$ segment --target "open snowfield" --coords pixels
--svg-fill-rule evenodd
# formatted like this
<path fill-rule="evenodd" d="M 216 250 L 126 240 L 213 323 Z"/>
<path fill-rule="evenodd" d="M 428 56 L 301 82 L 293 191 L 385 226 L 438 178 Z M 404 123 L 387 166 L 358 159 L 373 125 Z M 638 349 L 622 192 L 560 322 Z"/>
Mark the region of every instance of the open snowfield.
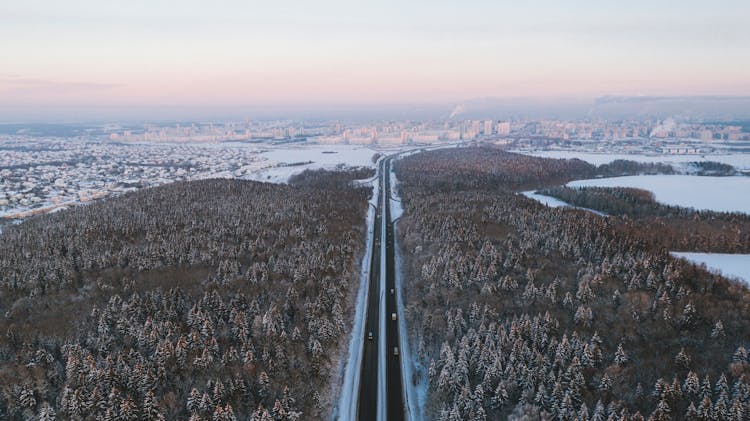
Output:
<path fill-rule="evenodd" d="M 293 175 L 309 169 L 332 169 L 340 165 L 352 167 L 369 167 L 374 168 L 372 157 L 378 152 L 367 147 L 355 145 L 287 145 L 283 146 L 269 146 L 259 155 L 264 161 L 264 167 L 244 178 L 260 181 L 279 182 L 284 183 Z"/>
<path fill-rule="evenodd" d="M 710 271 L 721 274 L 726 277 L 731 278 L 737 278 L 746 283 L 750 284 L 750 254 L 732 254 L 710 253 L 680 252 L 671 252 L 673 256 L 686 259 L 697 264 L 705 264 Z"/>
<path fill-rule="evenodd" d="M 557 151 L 516 151 L 519 153 L 535 156 L 549 158 L 571 159 L 577 158 L 592 164 L 597 165 L 606 164 L 619 159 L 647 163 L 654 163 L 681 164 L 691 162 L 711 161 L 725 163 L 733 166 L 739 170 L 750 170 L 750 153 L 726 154 L 688 155 L 671 155 L 619 154 L 570 151 Z"/>
<path fill-rule="evenodd" d="M 700 210 L 710 210 L 726 212 L 739 212 L 750 213 L 750 177 L 743 176 L 725 177 L 692 176 L 687 175 L 643 175 L 639 176 L 631 176 L 595 179 L 577 180 L 567 184 L 571 187 L 594 186 L 599 187 L 628 187 L 644 189 L 653 192 L 657 201 L 666 204 L 692 208 Z"/>

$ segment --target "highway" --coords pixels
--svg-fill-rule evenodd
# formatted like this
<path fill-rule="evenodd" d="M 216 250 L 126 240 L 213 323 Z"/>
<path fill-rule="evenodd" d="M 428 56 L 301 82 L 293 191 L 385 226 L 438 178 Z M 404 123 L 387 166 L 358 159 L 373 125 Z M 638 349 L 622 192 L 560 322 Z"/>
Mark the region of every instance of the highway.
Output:
<path fill-rule="evenodd" d="M 380 195 L 374 223 L 373 248 L 368 289 L 367 309 L 363 341 L 364 341 L 357 415 L 360 421 L 403 421 L 405 412 L 401 369 L 399 335 L 398 312 L 395 291 L 395 259 L 393 223 L 390 213 L 390 198 L 392 194 L 390 184 L 390 158 L 385 158 L 380 161 L 379 173 Z"/>

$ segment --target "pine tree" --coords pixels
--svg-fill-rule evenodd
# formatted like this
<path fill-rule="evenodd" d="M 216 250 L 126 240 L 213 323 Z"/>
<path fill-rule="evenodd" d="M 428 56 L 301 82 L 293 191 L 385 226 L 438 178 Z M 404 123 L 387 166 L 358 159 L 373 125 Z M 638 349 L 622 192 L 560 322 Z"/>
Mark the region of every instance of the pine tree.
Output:
<path fill-rule="evenodd" d="M 508 401 L 509 397 L 508 392 L 501 382 L 496 388 L 493 395 L 491 399 L 491 403 L 494 408 L 498 408 L 504 405 Z"/>
<path fill-rule="evenodd" d="M 733 398 L 732 405 L 730 411 L 730 421 L 741 421 L 745 419 L 745 410 L 744 406 L 742 402 L 739 398 Z"/>
<path fill-rule="evenodd" d="M 151 389 L 146 394 L 144 399 L 143 408 L 143 415 L 151 420 L 163 420 L 164 416 L 161 411 L 158 401 L 155 395 Z"/>
<path fill-rule="evenodd" d="M 725 374 L 723 372 L 715 384 L 714 389 L 715 394 L 718 395 L 729 395 L 729 388 L 727 379 Z"/>
<path fill-rule="evenodd" d="M 695 406 L 693 402 L 690 402 L 685 414 L 685 419 L 689 421 L 693 421 L 698 419 L 699 415 L 698 411 Z"/>
<path fill-rule="evenodd" d="M 683 391 L 692 398 L 695 398 L 700 390 L 700 382 L 695 372 L 690 371 L 687 375 L 682 387 Z"/>
<path fill-rule="evenodd" d="M 724 326 L 722 321 L 718 320 L 715 324 L 712 330 L 711 335 L 712 338 L 722 338 L 726 336 L 725 332 L 724 331 Z"/>
<path fill-rule="evenodd" d="M 594 411 L 591 417 L 591 421 L 605 421 L 607 417 L 605 408 L 601 400 L 599 400 L 596 404 Z"/>
<path fill-rule="evenodd" d="M 610 378 L 607 373 L 604 373 L 604 374 L 600 380 L 598 389 L 603 392 L 610 392 L 612 388 L 612 382 Z"/>
<path fill-rule="evenodd" d="M 54 421 L 56 418 L 56 414 L 53 408 L 45 401 L 41 405 L 40 410 L 38 416 L 38 421 Z"/>
<path fill-rule="evenodd" d="M 730 414 L 729 410 L 730 410 L 729 406 L 730 402 L 726 393 L 722 392 L 717 399 L 715 404 L 713 408 L 713 415 L 719 419 L 728 419 Z"/>
<path fill-rule="evenodd" d="M 258 382 L 259 390 L 259 394 L 263 399 L 267 398 L 270 390 L 270 380 L 268 374 L 263 370 L 259 376 Z"/>
<path fill-rule="evenodd" d="M 196 388 L 192 388 L 187 400 L 187 404 L 186 407 L 190 413 L 196 413 L 199 409 L 201 401 L 201 396 Z"/>
<path fill-rule="evenodd" d="M 622 343 L 620 343 L 617 349 L 615 354 L 614 361 L 617 365 L 622 366 L 624 366 L 628 361 L 628 356 L 626 352 L 624 350 Z"/>
<path fill-rule="evenodd" d="M 656 409 L 652 415 L 652 416 L 655 421 L 664 421 L 671 420 L 671 410 L 666 400 L 665 399 L 661 399 L 658 404 Z"/>
<path fill-rule="evenodd" d="M 690 360 L 690 358 L 682 347 L 681 349 L 675 357 L 674 361 L 676 366 L 686 369 L 689 368 Z"/>
<path fill-rule="evenodd" d="M 698 408 L 698 415 L 703 419 L 708 420 L 712 419 L 713 411 L 711 399 L 707 396 L 702 398 L 702 399 L 700 404 Z"/>
<path fill-rule="evenodd" d="M 34 396 L 34 392 L 32 388 L 27 384 L 22 387 L 19 394 L 19 402 L 22 408 L 33 408 L 36 404 L 36 400 Z"/>
<path fill-rule="evenodd" d="M 733 355 L 732 360 L 733 363 L 747 364 L 749 360 L 748 357 L 748 353 L 746 349 L 744 347 L 740 346 L 741 347 L 738 347 Z"/>

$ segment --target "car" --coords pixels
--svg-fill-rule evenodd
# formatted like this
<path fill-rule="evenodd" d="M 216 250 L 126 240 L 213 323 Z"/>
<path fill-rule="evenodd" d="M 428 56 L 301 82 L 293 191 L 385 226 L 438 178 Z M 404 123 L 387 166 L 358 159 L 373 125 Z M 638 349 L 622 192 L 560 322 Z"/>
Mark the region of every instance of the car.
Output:
<path fill-rule="evenodd" d="M 393 312 L 395 313 L 392 313 L 391 317 L 393 321 L 396 321 L 397 319 L 397 313 Z"/>
<path fill-rule="evenodd" d="M 398 356 L 399 355 L 399 351 L 398 347 L 394 347 L 393 350 L 393 354 L 394 356 Z"/>
<path fill-rule="evenodd" d="M 374 336 L 373 332 L 371 331 L 369 331 L 368 334 L 368 340 L 373 340 Z"/>
<path fill-rule="evenodd" d="M 395 292 L 394 288 L 391 288 L 390 290 L 390 294 L 393 295 Z"/>

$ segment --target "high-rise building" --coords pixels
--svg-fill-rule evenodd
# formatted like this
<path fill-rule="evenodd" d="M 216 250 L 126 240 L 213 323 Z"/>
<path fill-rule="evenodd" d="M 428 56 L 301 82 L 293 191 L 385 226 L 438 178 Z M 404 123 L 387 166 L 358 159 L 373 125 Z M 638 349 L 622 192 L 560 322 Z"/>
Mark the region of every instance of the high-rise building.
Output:
<path fill-rule="evenodd" d="M 502 121 L 504 122 L 498 122 L 497 127 L 497 134 L 500 136 L 508 136 L 510 133 L 510 123 L 506 121 Z"/>
<path fill-rule="evenodd" d="M 484 128 L 483 133 L 485 136 L 490 135 L 492 134 L 493 130 L 493 121 L 491 120 L 488 120 L 484 121 Z"/>

